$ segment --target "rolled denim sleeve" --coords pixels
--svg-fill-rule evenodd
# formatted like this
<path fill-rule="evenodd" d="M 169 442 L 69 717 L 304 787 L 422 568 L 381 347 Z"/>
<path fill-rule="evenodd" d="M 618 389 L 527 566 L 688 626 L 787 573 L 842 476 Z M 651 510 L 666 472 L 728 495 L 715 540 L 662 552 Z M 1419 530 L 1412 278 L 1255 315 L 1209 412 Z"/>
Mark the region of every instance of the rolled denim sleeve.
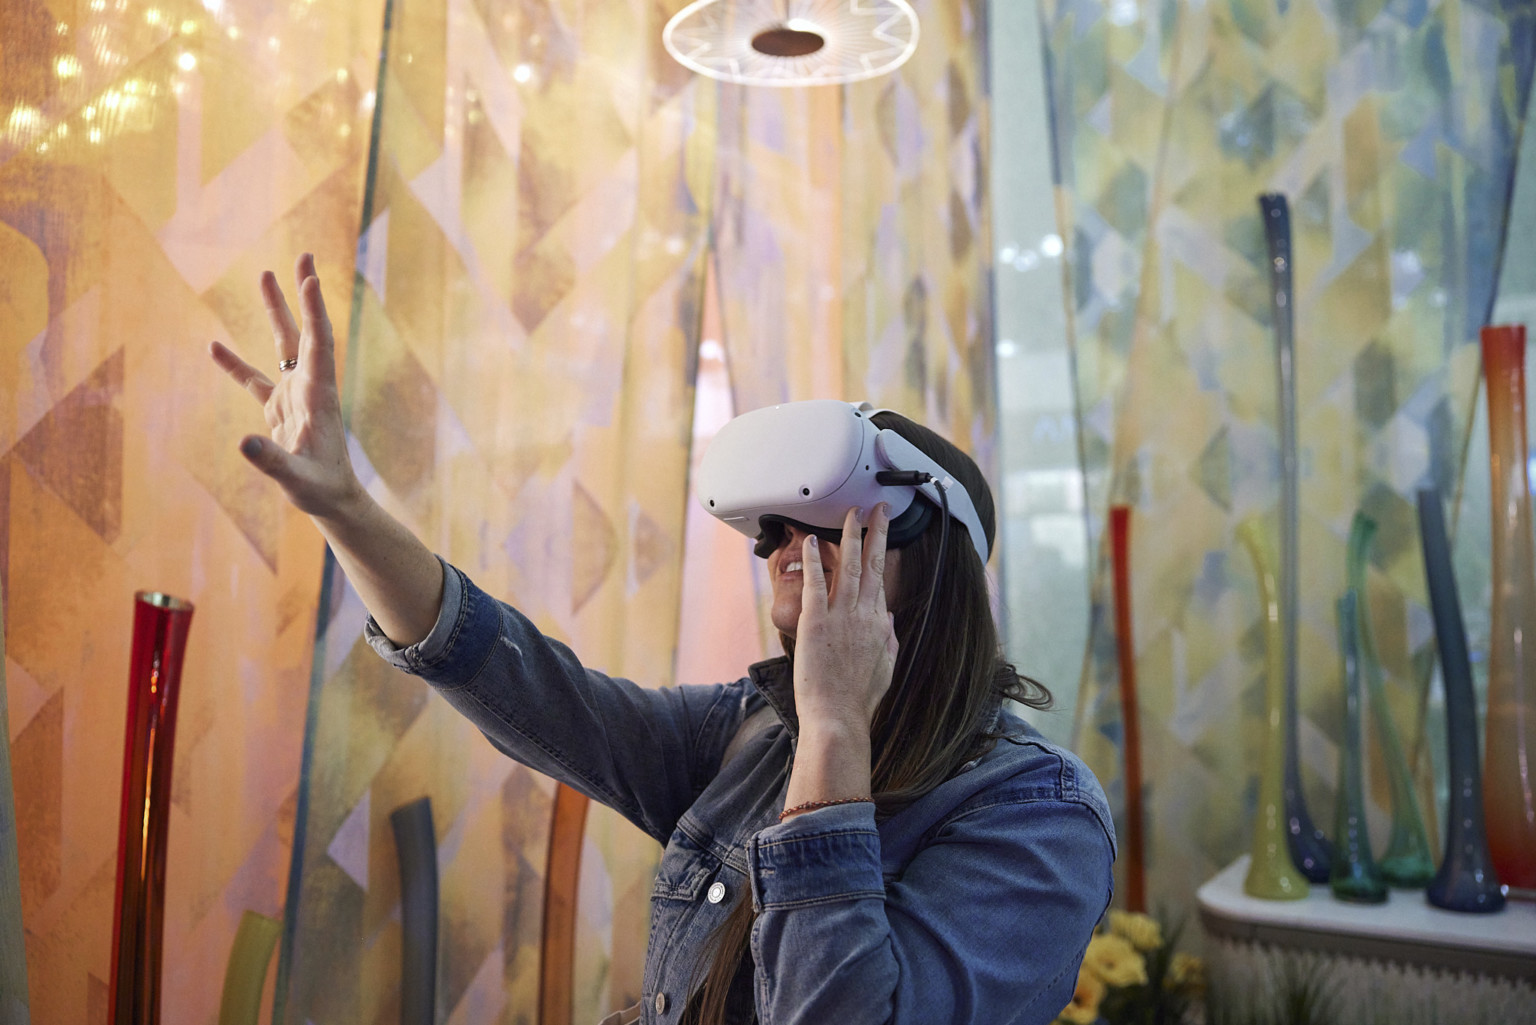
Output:
<path fill-rule="evenodd" d="M 757 833 L 748 846 L 748 863 L 757 917 L 752 934 L 758 1016 L 762 1025 L 813 1023 L 919 1025 L 934 1023 L 1049 1023 L 1071 999 L 1077 970 L 1092 929 L 1107 907 L 1112 887 L 1113 843 L 1095 812 L 1074 801 L 1006 797 L 952 820 L 893 880 L 882 879 L 880 840 L 872 804 L 836 806 L 802 814 Z"/>
<path fill-rule="evenodd" d="M 545 636 L 517 610 L 488 596 L 460 571 L 444 561 L 445 587 L 438 619 L 426 639 L 404 648 L 393 645 L 371 618 L 364 627 L 368 642 L 387 662 L 428 682 L 505 754 L 615 809 L 664 844 L 679 818 L 717 771 L 723 749 L 741 718 L 747 684 L 648 688 L 583 667 L 570 648 Z"/>

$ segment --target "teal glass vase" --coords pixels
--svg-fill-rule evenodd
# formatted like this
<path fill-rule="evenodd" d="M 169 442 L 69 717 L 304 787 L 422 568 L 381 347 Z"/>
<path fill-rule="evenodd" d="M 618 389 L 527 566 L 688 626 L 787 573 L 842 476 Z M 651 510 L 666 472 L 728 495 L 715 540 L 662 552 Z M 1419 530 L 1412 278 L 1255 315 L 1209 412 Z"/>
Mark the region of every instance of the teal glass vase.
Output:
<path fill-rule="evenodd" d="M 1366 594 L 1366 570 L 1370 548 L 1377 529 L 1375 521 L 1363 512 L 1355 513 L 1347 554 L 1348 585 L 1357 598 L 1356 615 L 1359 670 L 1364 681 L 1368 705 L 1382 751 L 1391 800 L 1391 830 L 1387 846 L 1378 863 L 1383 878 L 1392 886 L 1424 888 L 1434 876 L 1435 868 L 1420 802 L 1387 699 L 1383 673 L 1373 637 Z"/>
<path fill-rule="evenodd" d="M 1362 692 L 1356 631 L 1357 597 L 1351 589 L 1338 603 L 1337 610 L 1340 647 L 1344 677 L 1344 723 L 1341 741 L 1336 805 L 1337 811 L 1329 883 L 1335 898 L 1356 903 L 1380 903 L 1388 900 L 1388 888 L 1372 855 L 1365 810 L 1361 752 L 1362 740 Z"/>

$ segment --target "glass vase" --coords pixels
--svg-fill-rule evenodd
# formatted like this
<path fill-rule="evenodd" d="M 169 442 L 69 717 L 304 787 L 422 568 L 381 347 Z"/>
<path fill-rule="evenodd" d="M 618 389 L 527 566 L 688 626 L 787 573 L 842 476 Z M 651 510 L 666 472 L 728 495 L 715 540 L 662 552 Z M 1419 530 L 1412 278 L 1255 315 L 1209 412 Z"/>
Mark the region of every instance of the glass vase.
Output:
<path fill-rule="evenodd" d="M 1281 467 L 1280 609 L 1284 652 L 1285 690 L 1285 768 L 1284 787 L 1289 845 L 1293 860 L 1312 883 L 1329 882 L 1330 847 L 1326 838 L 1309 814 L 1301 779 L 1297 736 L 1298 698 L 1298 644 L 1299 591 L 1298 482 L 1293 283 L 1290 218 L 1287 199 L 1283 194 L 1268 193 L 1258 196 L 1268 253 L 1269 288 L 1277 365 L 1277 417 Z"/>
<path fill-rule="evenodd" d="M 275 919 L 247 910 L 243 915 L 231 950 L 221 997 L 218 1025 L 257 1025 L 268 966 L 280 937 L 281 923 Z"/>
<path fill-rule="evenodd" d="M 1372 720 L 1381 746 L 1385 771 L 1388 778 L 1391 806 L 1391 828 L 1387 848 L 1378 862 L 1383 878 L 1391 885 L 1415 888 L 1424 887 L 1434 875 L 1435 868 L 1419 801 L 1387 699 L 1380 662 L 1374 643 L 1366 594 L 1366 569 L 1370 548 L 1378 525 L 1365 513 L 1356 511 L 1349 539 L 1347 561 L 1348 585 L 1357 597 L 1357 633 L 1359 668 L 1363 678 Z"/>
<path fill-rule="evenodd" d="M 166 852 L 176 717 L 183 660 L 193 609 L 192 603 L 161 593 L 140 591 L 135 596 L 122 788 L 109 1003 L 110 1025 L 154 1025 L 159 1019 Z"/>
<path fill-rule="evenodd" d="M 29 1019 L 25 939 L 23 930 L 17 826 L 9 751 L 9 731 L 5 673 L 4 621 L 0 614 L 0 1023 L 25 1022 Z M 0 608 L 3 608 L 3 594 L 0 594 Z"/>
<path fill-rule="evenodd" d="M 1451 560 L 1440 495 L 1435 488 L 1418 492 L 1418 514 L 1427 580 L 1445 694 L 1449 799 L 1444 859 L 1425 892 L 1429 903 L 1450 910 L 1465 912 L 1494 912 L 1505 906 L 1505 898 L 1489 853 L 1483 813 L 1481 774 L 1478 752 L 1476 708 L 1468 648 Z"/>
<path fill-rule="evenodd" d="M 1491 858 L 1502 882 L 1510 887 L 1536 891 L 1536 765 L 1536 618 L 1536 547 L 1533 543 L 1526 424 L 1524 363 L 1526 335 L 1524 326 L 1487 326 L 1481 333 L 1484 376 L 1487 384 L 1492 502 L 1492 591 L 1484 774 L 1484 805 Z"/>
<path fill-rule="evenodd" d="M 1111 532 L 1117 648 L 1120 676 L 1120 696 L 1122 712 L 1126 838 L 1126 907 L 1133 912 L 1146 912 L 1144 822 L 1142 784 L 1142 768 L 1134 643 L 1132 628 L 1130 565 L 1130 506 L 1116 505 L 1111 508 Z"/>
<path fill-rule="evenodd" d="M 1237 535 L 1253 562 L 1265 615 L 1266 668 L 1265 685 L 1265 726 L 1257 808 L 1251 844 L 1250 865 L 1244 881 L 1244 891 L 1251 896 L 1281 900 L 1306 898 L 1311 887 L 1290 856 L 1284 802 L 1284 719 L 1285 702 L 1284 657 L 1277 586 L 1271 557 L 1257 521 L 1247 520 L 1239 527 Z"/>
<path fill-rule="evenodd" d="M 423 797 L 392 810 L 390 817 L 395 839 L 401 880 L 402 958 L 400 1012 L 400 1025 L 432 1025 L 436 1020 L 436 993 L 439 913 L 439 878 L 437 862 L 437 847 L 430 797 Z"/>
<path fill-rule="evenodd" d="M 1361 749 L 1362 745 L 1361 712 L 1362 689 L 1356 626 L 1357 595 L 1351 589 L 1337 604 L 1339 638 L 1344 677 L 1344 707 L 1343 734 L 1340 746 L 1336 823 L 1330 878 L 1331 891 L 1338 899 L 1362 903 L 1379 903 L 1388 899 L 1388 889 L 1372 856 L 1365 811 Z"/>

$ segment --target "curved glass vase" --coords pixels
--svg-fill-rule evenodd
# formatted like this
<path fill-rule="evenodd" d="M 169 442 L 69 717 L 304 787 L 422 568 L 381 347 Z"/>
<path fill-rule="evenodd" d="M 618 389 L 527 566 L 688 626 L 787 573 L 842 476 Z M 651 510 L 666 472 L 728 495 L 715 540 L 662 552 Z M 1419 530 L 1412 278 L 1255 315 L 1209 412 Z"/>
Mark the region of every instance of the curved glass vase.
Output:
<path fill-rule="evenodd" d="M 1525 328 L 1521 326 L 1488 326 L 1481 334 L 1484 373 L 1487 382 L 1492 496 L 1492 592 L 1484 775 L 1484 806 L 1491 856 L 1502 882 L 1511 887 L 1536 891 L 1536 746 L 1536 545 L 1533 541 L 1525 402 Z"/>
<path fill-rule="evenodd" d="M 1280 612 L 1284 647 L 1285 709 L 1284 719 L 1285 763 L 1284 789 L 1289 845 L 1293 860 L 1312 883 L 1329 882 L 1330 847 L 1325 836 L 1314 824 L 1307 807 L 1301 780 L 1297 737 L 1298 695 L 1297 627 L 1299 612 L 1298 466 L 1297 462 L 1293 282 L 1290 221 L 1287 198 L 1282 194 L 1268 193 L 1258 196 L 1268 251 L 1271 310 L 1276 345 L 1278 430 L 1281 458 Z"/>
<path fill-rule="evenodd" d="M 247 910 L 243 914 L 231 951 L 221 997 L 218 1025 L 257 1025 L 268 966 L 280 936 L 281 923 L 275 919 Z"/>
<path fill-rule="evenodd" d="M 1390 788 L 1391 810 L 1391 830 L 1387 848 L 1378 862 L 1383 878 L 1391 885 L 1415 888 L 1424 887 L 1434 875 L 1435 868 L 1419 801 L 1387 699 L 1381 667 L 1374 643 L 1366 597 L 1366 564 L 1377 526 L 1372 517 L 1357 511 L 1352 525 L 1347 554 L 1348 585 L 1357 597 L 1357 635 L 1360 672 L 1364 680 L 1371 717 L 1377 731 Z"/>
<path fill-rule="evenodd" d="M 1344 673 L 1345 715 L 1340 752 L 1335 839 L 1329 885 L 1337 898 L 1357 903 L 1380 903 L 1388 899 L 1388 889 L 1372 856 L 1365 811 L 1361 757 L 1361 680 L 1356 632 L 1357 598 L 1352 589 L 1337 603 L 1340 648 Z"/>
<path fill-rule="evenodd" d="M 1239 528 L 1236 535 L 1252 559 L 1265 615 L 1266 672 L 1265 679 L 1265 727 L 1256 816 L 1251 844 L 1250 866 L 1244 881 L 1244 891 L 1253 897 L 1282 900 L 1306 898 L 1311 887 L 1290 856 L 1284 802 L 1284 723 L 1285 701 L 1284 654 L 1281 632 L 1278 592 L 1271 556 L 1257 521 L 1247 520 Z"/>
<path fill-rule="evenodd" d="M 1448 778 L 1450 792 L 1444 859 L 1426 891 L 1427 901 L 1436 906 L 1460 912 L 1494 912 L 1505 906 L 1505 897 L 1489 852 L 1483 813 L 1483 800 L 1477 736 L 1477 714 L 1467 642 L 1451 560 L 1440 495 L 1435 488 L 1418 492 L 1418 516 L 1430 599 L 1445 691 Z"/>
<path fill-rule="evenodd" d="M 143 591 L 136 593 L 122 786 L 109 1008 L 110 1025 L 154 1025 L 159 1019 L 166 852 L 176 717 L 183 659 L 193 610 L 192 603 L 161 593 Z"/>
<path fill-rule="evenodd" d="M 430 797 L 423 797 L 392 810 L 390 817 L 395 839 L 401 879 L 402 956 L 400 1018 L 401 1025 L 431 1025 L 436 1020 L 439 905 L 439 882 L 436 841 Z"/>

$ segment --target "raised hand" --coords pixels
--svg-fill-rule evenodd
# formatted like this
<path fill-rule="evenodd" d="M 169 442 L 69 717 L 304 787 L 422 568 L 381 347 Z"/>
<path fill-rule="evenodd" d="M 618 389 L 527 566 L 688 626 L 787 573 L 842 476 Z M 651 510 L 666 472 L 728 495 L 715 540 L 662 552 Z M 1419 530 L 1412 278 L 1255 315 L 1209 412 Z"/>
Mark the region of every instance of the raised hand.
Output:
<path fill-rule="evenodd" d="M 336 375 L 334 339 L 311 254 L 303 254 L 294 267 L 301 320 L 297 324 L 273 273 L 263 273 L 260 288 L 273 333 L 278 371 L 275 381 L 215 340 L 209 348 L 214 361 L 261 404 L 271 436 L 249 435 L 242 440 L 239 448 L 252 465 L 275 481 L 298 509 L 321 518 L 337 516 L 363 493 L 348 456 Z"/>
<path fill-rule="evenodd" d="M 866 737 L 876 708 L 891 683 L 898 647 L 886 596 L 885 575 L 888 512 L 882 503 L 869 514 L 867 538 L 862 539 L 858 509 L 850 510 L 845 520 L 836 574 L 829 594 L 816 537 L 808 534 L 803 544 L 803 587 L 801 609 L 795 637 L 794 684 L 797 716 L 803 733 L 819 729 L 858 730 Z"/>

